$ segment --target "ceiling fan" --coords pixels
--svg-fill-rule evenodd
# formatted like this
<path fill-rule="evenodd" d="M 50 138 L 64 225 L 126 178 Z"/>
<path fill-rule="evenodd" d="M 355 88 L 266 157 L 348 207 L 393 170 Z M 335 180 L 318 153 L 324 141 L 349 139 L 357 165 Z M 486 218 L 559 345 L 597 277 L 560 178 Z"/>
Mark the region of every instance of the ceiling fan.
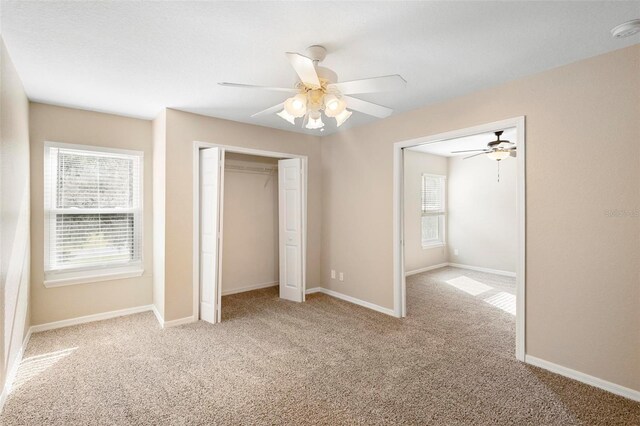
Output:
<path fill-rule="evenodd" d="M 293 95 L 281 103 L 256 113 L 252 117 L 275 113 L 280 117 L 294 125 L 296 118 L 303 118 L 302 125 L 308 129 L 322 129 L 325 124 L 322 120 L 322 112 L 326 117 L 335 118 L 338 127 L 344 123 L 352 114 L 352 110 L 381 118 L 389 117 L 393 110 L 387 107 L 352 97 L 347 95 L 399 90 L 406 86 L 406 81 L 399 75 L 393 75 L 342 82 L 337 82 L 337 74 L 329 69 L 317 65 L 326 57 L 326 50 L 323 46 L 313 45 L 306 49 L 307 56 L 296 53 L 287 52 L 286 56 L 300 79 L 292 88 L 287 88 L 260 86 L 223 82 L 218 84 L 225 86 L 285 92 Z"/>
<path fill-rule="evenodd" d="M 488 143 L 487 148 L 483 149 L 456 151 L 450 152 L 453 154 L 457 153 L 478 152 L 478 153 L 464 158 L 465 160 L 479 155 L 486 154 L 488 158 L 498 161 L 503 160 L 510 156 L 516 157 L 516 145 L 508 140 L 501 140 L 500 137 L 503 133 L 503 131 L 496 131 L 495 134 L 497 139 Z"/>

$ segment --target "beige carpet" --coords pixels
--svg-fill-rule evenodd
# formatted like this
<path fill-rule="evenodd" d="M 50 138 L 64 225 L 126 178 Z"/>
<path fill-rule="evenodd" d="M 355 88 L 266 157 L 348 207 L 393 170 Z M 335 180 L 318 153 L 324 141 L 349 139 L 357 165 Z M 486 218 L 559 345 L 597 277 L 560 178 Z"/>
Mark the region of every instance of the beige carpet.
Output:
<path fill-rule="evenodd" d="M 640 424 L 640 404 L 517 362 L 514 358 L 514 316 L 484 300 L 513 286 L 506 278 L 449 268 L 411 277 L 408 281 L 408 318 L 400 320 L 323 295 L 311 295 L 305 304 L 280 301 L 274 288 L 224 297 L 223 301 L 224 323 L 213 326 L 202 322 L 161 331 L 151 312 L 33 335 L 17 378 L 16 388 L 9 397 L 0 420 L 3 425 L 109 425 L 266 424 L 400 424 L 627 425 Z M 489 293 L 472 295 L 479 282 L 492 288 Z"/>

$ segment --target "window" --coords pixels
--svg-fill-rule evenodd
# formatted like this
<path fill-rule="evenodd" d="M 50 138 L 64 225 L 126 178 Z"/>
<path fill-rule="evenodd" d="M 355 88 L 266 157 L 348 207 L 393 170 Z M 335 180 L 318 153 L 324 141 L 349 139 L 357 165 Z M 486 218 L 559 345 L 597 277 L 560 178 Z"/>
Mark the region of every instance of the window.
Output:
<path fill-rule="evenodd" d="M 440 175 L 422 174 L 422 206 L 421 210 L 422 232 L 422 247 L 426 248 L 440 246 L 445 244 L 446 204 L 445 196 L 446 188 L 446 177 Z"/>
<path fill-rule="evenodd" d="M 46 143 L 45 148 L 45 286 L 62 285 L 141 275 L 142 271 L 142 152 L 52 143 Z"/>

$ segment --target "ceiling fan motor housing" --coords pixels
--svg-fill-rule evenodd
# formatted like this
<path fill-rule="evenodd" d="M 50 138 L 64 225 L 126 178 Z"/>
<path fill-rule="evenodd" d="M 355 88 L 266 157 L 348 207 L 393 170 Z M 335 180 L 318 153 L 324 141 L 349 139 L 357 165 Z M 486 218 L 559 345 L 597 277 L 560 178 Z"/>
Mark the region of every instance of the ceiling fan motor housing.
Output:
<path fill-rule="evenodd" d="M 503 148 L 507 149 L 512 145 L 513 145 L 510 141 L 506 140 L 501 140 L 500 137 L 503 133 L 503 131 L 496 131 L 494 133 L 497 139 L 497 140 L 489 142 L 487 145 L 489 150 L 490 149 L 498 149 Z"/>
<path fill-rule="evenodd" d="M 326 56 L 327 53 L 326 48 L 320 45 L 313 45 L 308 47 L 307 46 L 306 52 L 308 57 L 314 61 L 320 62 L 324 60 Z"/>

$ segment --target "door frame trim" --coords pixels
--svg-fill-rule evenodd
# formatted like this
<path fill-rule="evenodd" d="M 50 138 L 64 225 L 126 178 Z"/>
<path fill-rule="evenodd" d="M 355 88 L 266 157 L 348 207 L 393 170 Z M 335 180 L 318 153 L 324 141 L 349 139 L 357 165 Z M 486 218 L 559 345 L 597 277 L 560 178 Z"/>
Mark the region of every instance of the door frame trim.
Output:
<path fill-rule="evenodd" d="M 199 141 L 193 141 L 193 249 L 193 260 L 192 281 L 193 303 L 192 309 L 194 321 L 198 321 L 200 317 L 199 307 L 200 285 L 200 201 L 199 197 L 200 189 L 200 175 L 199 150 L 206 148 L 220 148 L 223 156 L 226 152 L 284 159 L 295 158 L 302 158 L 303 182 L 302 187 L 303 193 L 302 234 L 302 301 L 305 302 L 306 286 L 307 226 L 308 159 L 306 155 L 279 152 Z M 221 277 L 217 282 L 218 297 L 221 298 Z M 220 308 L 218 303 L 216 316 L 219 322 Z M 223 252 L 219 251 L 219 264 L 221 265 Z M 223 214 L 220 222 L 223 227 Z M 221 197 L 225 196 L 223 191 Z"/>
<path fill-rule="evenodd" d="M 485 133 L 512 127 L 516 127 L 518 148 L 517 163 L 517 178 L 516 189 L 518 226 L 517 233 L 516 297 L 516 348 L 515 355 L 518 360 L 524 361 L 526 352 L 525 323 L 526 314 L 525 310 L 526 254 L 526 181 L 525 160 L 526 156 L 525 129 L 525 116 L 521 116 L 428 136 L 394 143 L 393 150 L 393 247 L 394 289 L 394 313 L 396 317 L 406 317 L 406 282 L 403 245 L 404 235 L 403 210 L 404 196 L 403 167 L 403 149 L 419 145 L 444 141 L 481 133 Z"/>

